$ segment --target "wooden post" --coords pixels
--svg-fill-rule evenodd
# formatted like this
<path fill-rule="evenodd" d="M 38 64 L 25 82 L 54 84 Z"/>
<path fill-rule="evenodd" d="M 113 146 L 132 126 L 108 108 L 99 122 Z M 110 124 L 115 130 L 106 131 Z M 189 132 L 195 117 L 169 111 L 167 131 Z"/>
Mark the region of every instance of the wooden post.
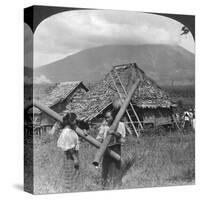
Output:
<path fill-rule="evenodd" d="M 118 125 L 118 124 L 125 112 L 131 100 L 132 96 L 134 93 L 136 89 L 139 84 L 140 80 L 138 79 L 133 85 L 128 94 L 126 98 L 117 115 L 113 122 L 113 123 L 110 128 L 106 137 L 100 148 L 97 152 L 94 159 L 93 164 L 94 166 L 98 166 L 100 161 L 106 150 L 111 140 L 112 136 L 111 133 L 116 132 Z M 109 134 L 110 132 L 111 134 Z"/>
<path fill-rule="evenodd" d="M 180 128 L 178 124 L 175 116 L 174 115 L 173 113 L 172 115 L 173 121 L 174 121 L 179 131 L 180 131 Z"/>
<path fill-rule="evenodd" d="M 62 124 L 63 122 L 63 118 L 57 113 L 51 109 L 43 105 L 36 101 L 33 101 L 35 102 L 29 104 L 24 108 L 27 109 L 29 107 L 31 107 L 31 105 L 36 107 L 44 112 L 48 115 L 50 116 L 57 121 L 61 122 Z M 101 146 L 101 143 L 97 140 L 95 139 L 91 136 L 87 134 L 87 135 L 79 128 L 77 127 L 76 129 L 76 133 L 81 137 L 94 146 L 98 148 L 102 147 Z M 119 161 L 121 160 L 121 158 L 118 154 L 113 151 L 109 149 L 107 151 L 110 156 L 116 160 Z"/>

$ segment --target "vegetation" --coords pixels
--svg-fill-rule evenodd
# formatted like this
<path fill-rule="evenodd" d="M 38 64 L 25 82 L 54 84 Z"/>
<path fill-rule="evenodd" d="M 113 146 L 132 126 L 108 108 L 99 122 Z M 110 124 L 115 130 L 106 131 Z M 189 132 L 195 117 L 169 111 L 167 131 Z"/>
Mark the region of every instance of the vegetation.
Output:
<path fill-rule="evenodd" d="M 193 86 L 177 86 L 171 87 L 168 86 L 164 87 L 168 93 L 169 93 L 172 98 L 172 100 L 182 107 L 183 109 L 187 109 L 191 107 L 195 108 L 194 107 L 195 101 L 195 87 Z"/>
<path fill-rule="evenodd" d="M 142 187 L 164 186 L 175 185 L 194 184 L 195 174 L 195 137 L 194 132 L 191 131 L 186 134 L 176 132 L 172 132 L 166 136 L 144 136 L 140 138 L 136 138 L 128 136 L 122 150 L 122 159 L 125 164 L 120 175 L 121 183 L 115 188 L 111 186 L 107 189 L 120 189 Z M 40 137 L 38 136 L 34 136 L 34 193 L 48 193 L 69 192 L 63 186 L 64 181 L 63 172 L 63 161 L 64 155 L 62 151 L 57 148 L 56 143 L 58 136 L 51 137 L 47 134 Z M 80 170 L 80 180 L 75 191 L 89 191 L 102 190 L 101 179 L 101 166 L 97 169 L 91 164 L 95 155 L 96 149 L 82 140 L 80 150 L 80 161 L 81 165 Z"/>

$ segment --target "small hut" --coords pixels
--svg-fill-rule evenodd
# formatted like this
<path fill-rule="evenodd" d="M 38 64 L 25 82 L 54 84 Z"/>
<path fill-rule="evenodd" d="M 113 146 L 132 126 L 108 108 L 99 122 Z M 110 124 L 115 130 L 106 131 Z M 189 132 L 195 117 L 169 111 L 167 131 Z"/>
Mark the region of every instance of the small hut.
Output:
<path fill-rule="evenodd" d="M 59 113 L 66 109 L 67 104 L 71 103 L 71 102 L 75 101 L 84 95 L 88 90 L 88 89 L 81 81 L 77 81 L 75 82 L 62 82 L 56 85 L 49 94 L 45 97 L 39 100 L 40 103 L 50 108 L 56 112 Z M 53 119 L 43 112 L 42 112 L 35 108 L 34 113 L 35 118 L 37 118 L 37 123 L 44 126 L 45 125 L 53 125 L 55 121 Z"/>
<path fill-rule="evenodd" d="M 112 69 L 104 78 L 94 85 L 94 87 L 81 98 L 76 100 L 71 101 L 71 103 L 67 104 L 65 111 L 61 113 L 63 114 L 72 110 L 77 114 L 79 119 L 88 122 L 92 124 L 98 123 L 104 113 L 112 107 L 113 103 L 116 99 L 120 99 L 122 101 L 125 99 L 130 88 L 138 78 L 140 82 L 133 96 L 130 104 L 126 112 L 126 116 L 125 117 L 130 126 L 136 131 L 136 129 L 143 128 L 147 125 L 157 126 L 171 124 L 173 123 L 172 113 L 172 108 L 173 104 L 167 92 L 157 85 L 154 80 L 150 78 L 134 63 L 129 63 L 131 64 L 126 64 L 115 66 Z"/>

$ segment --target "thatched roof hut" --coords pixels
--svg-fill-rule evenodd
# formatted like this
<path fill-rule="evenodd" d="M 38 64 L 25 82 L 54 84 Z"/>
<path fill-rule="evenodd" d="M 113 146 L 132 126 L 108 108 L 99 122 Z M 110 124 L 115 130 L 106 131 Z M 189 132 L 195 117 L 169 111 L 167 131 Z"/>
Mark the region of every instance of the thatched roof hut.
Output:
<path fill-rule="evenodd" d="M 167 92 L 162 89 L 137 66 L 136 63 L 129 63 L 131 64 L 126 64 L 114 66 L 110 73 L 106 74 L 104 78 L 94 85 L 95 86 L 82 97 L 82 98 L 74 100 L 66 106 L 66 111 L 62 112 L 63 116 L 66 112 L 72 111 L 75 112 L 80 120 L 88 121 L 92 121 L 98 118 L 104 111 L 110 107 L 115 99 L 119 97 L 119 93 L 125 99 L 125 95 L 120 85 L 118 78 L 119 77 L 126 91 L 129 91 L 130 87 L 139 77 L 140 83 L 135 92 L 132 98 L 132 103 L 139 117 L 142 122 L 147 118 L 148 114 L 153 112 L 155 116 L 155 112 L 158 108 L 158 115 L 164 116 L 162 111 L 167 114 L 166 110 L 170 110 L 172 105 L 173 105 L 169 96 Z M 118 86 L 119 92 L 117 92 L 116 85 Z M 146 115 L 145 113 L 149 113 Z"/>
<path fill-rule="evenodd" d="M 81 98 L 88 90 L 88 88 L 80 81 L 76 81 L 72 82 L 63 82 L 56 84 L 54 88 L 50 91 L 48 95 L 47 95 L 43 98 L 38 100 L 40 103 L 50 108 L 58 113 L 61 113 L 71 101 L 76 101 L 76 100 Z M 34 114 L 39 115 L 40 117 L 40 123 L 43 124 L 51 124 L 55 121 L 53 119 L 48 116 L 44 113 L 37 109 L 34 109 Z"/>
<path fill-rule="evenodd" d="M 85 91 L 89 91 L 88 90 L 84 84 L 80 81 L 76 81 L 72 82 L 63 82 L 56 84 L 55 88 L 44 98 L 42 99 L 40 99 L 40 103 L 41 103 L 46 106 L 51 107 L 60 102 L 61 102 L 67 98 L 77 87 L 81 87 L 85 89 Z"/>

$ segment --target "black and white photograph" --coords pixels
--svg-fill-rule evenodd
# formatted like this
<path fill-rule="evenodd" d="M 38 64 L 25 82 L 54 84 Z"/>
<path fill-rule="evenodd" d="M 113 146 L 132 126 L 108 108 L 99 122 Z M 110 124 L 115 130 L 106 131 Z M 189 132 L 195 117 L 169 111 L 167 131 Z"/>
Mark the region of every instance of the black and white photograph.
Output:
<path fill-rule="evenodd" d="M 34 194 L 43 194 L 100 191 L 173 186 L 194 185 L 195 181 L 195 30 L 195 15 L 168 14 L 120 10 L 43 6 L 34 6 L 24 9 L 24 190 Z"/>

